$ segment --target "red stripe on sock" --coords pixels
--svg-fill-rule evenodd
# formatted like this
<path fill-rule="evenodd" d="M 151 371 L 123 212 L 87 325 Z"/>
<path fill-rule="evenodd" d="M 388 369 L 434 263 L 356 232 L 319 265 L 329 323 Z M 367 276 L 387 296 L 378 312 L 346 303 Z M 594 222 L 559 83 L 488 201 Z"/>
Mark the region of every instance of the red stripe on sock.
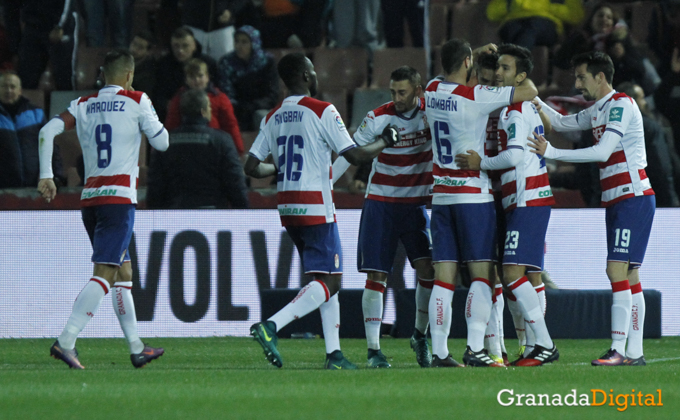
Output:
<path fill-rule="evenodd" d="M 640 283 L 637 283 L 637 284 L 630 286 L 631 292 L 633 294 L 640 293 L 642 292 L 642 288 Z"/>
<path fill-rule="evenodd" d="M 328 302 L 330 298 L 330 294 L 328 289 L 324 282 L 318 279 L 313 280 L 317 282 L 323 287 L 325 294 L 325 298 L 326 296 L 325 302 Z"/>
<path fill-rule="evenodd" d="M 629 284 L 629 282 L 626 278 L 626 280 L 615 282 L 611 284 L 613 293 L 619 292 L 632 289 L 631 288 Z"/>
<path fill-rule="evenodd" d="M 115 285 L 114 283 L 114 287 L 117 287 L 126 289 L 130 290 L 133 288 L 131 287 L 125 286 Z"/>
<path fill-rule="evenodd" d="M 509 285 L 508 285 L 511 290 L 514 290 L 521 285 L 527 282 L 528 280 L 529 279 L 525 276 L 522 277 Z"/>
<path fill-rule="evenodd" d="M 365 288 L 371 290 L 378 291 L 376 292 L 384 293 L 386 287 L 382 284 L 381 283 L 370 280 L 366 280 Z"/>
<path fill-rule="evenodd" d="M 105 284 L 101 281 L 100 280 L 93 277 L 93 278 L 90 279 L 90 281 L 94 281 L 98 283 L 103 289 L 106 295 L 109 291 Z"/>
<path fill-rule="evenodd" d="M 422 287 L 428 289 L 432 289 L 434 285 L 434 281 L 430 280 L 426 280 L 418 279 L 418 284 Z"/>
<path fill-rule="evenodd" d="M 499 296 L 501 295 L 503 291 L 502 286 L 503 285 L 499 284 L 495 286 L 495 296 Z"/>
<path fill-rule="evenodd" d="M 536 290 L 536 294 L 537 293 L 541 292 L 545 290 L 545 287 L 543 286 L 540 287 L 535 289 Z"/>
<path fill-rule="evenodd" d="M 492 304 L 495 304 L 497 301 L 497 296 L 495 293 L 492 297 Z"/>
<path fill-rule="evenodd" d="M 487 286 L 492 287 L 489 281 L 489 280 L 482 278 L 475 278 L 471 281 L 473 282 L 477 281 L 478 282 L 482 282 L 486 284 Z"/>
<path fill-rule="evenodd" d="M 434 285 L 432 286 L 438 286 L 447 289 L 451 291 L 455 291 L 455 285 L 453 284 L 446 283 L 439 280 L 434 280 Z"/>

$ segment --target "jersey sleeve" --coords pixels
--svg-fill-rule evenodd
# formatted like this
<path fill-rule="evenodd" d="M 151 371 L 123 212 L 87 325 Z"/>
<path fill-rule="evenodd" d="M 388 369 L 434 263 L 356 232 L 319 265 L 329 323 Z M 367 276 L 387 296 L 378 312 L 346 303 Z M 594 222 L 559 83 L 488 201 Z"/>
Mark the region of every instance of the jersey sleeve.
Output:
<path fill-rule="evenodd" d="M 324 111 L 320 121 L 324 139 L 335 152 L 339 155 L 356 146 L 356 145 L 348 133 L 345 125 L 340 115 L 335 107 L 331 103 Z"/>
<path fill-rule="evenodd" d="M 370 111 L 366 116 L 362 122 L 360 126 L 354 134 L 354 141 L 360 146 L 372 143 L 375 141 L 375 137 L 379 134 L 377 129 L 378 125 L 374 112 Z M 383 132 L 381 128 L 380 133 Z"/>
<path fill-rule="evenodd" d="M 140 100 L 140 110 L 139 121 L 141 130 L 146 134 L 147 138 L 151 139 L 161 134 L 165 128 L 159 119 L 153 106 L 151 101 L 147 95 L 143 93 Z"/>
<path fill-rule="evenodd" d="M 269 144 L 265 133 L 266 117 L 261 122 L 259 132 L 254 142 L 249 151 L 249 154 L 261 161 L 263 161 L 268 157 L 271 152 Z"/>
<path fill-rule="evenodd" d="M 625 134 L 634 115 L 634 106 L 631 98 L 626 97 L 615 100 L 610 107 L 606 122 L 605 132 L 612 132 L 619 135 L 621 138 Z"/>
<path fill-rule="evenodd" d="M 523 117 L 522 112 L 515 110 L 509 110 L 507 114 L 507 120 L 503 124 L 503 129 L 507 136 L 507 149 L 516 149 L 523 150 L 527 140 L 524 136 L 530 132 Z M 522 103 L 523 112 L 532 111 L 523 106 L 527 103 Z"/>
<path fill-rule="evenodd" d="M 474 102 L 481 114 L 488 114 L 499 108 L 512 104 L 515 88 L 513 87 L 494 87 L 482 85 L 477 85 L 474 90 Z"/>
<path fill-rule="evenodd" d="M 542 110 L 548 115 L 553 129 L 558 132 L 573 131 L 579 131 L 586 130 L 591 128 L 590 117 L 591 108 L 585 109 L 576 114 L 563 115 L 558 112 L 538 98 Z"/>

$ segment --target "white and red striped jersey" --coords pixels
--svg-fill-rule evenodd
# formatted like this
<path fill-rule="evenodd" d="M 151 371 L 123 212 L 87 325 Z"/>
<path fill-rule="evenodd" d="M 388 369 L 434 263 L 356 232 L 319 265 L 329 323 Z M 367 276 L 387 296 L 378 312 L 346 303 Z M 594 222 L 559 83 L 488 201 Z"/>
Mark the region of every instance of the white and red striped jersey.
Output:
<path fill-rule="evenodd" d="M 425 115 L 425 105 L 424 100 L 420 98 L 418 107 L 404 115 L 397 113 L 393 102 L 389 102 L 374 110 L 369 112 L 354 135 L 355 142 L 360 146 L 372 143 L 388 124 L 397 125 L 402 140 L 393 147 L 385 149 L 374 159 L 366 190 L 366 198 L 379 201 L 402 203 L 424 204 L 430 201 L 433 180 L 432 175 L 432 146 L 430 130 Z"/>
<path fill-rule="evenodd" d="M 261 124 L 259 133 L 250 151 L 251 155 L 262 161 L 272 154 L 277 168 L 278 209 L 283 226 L 302 226 L 335 222 L 335 211 L 332 194 L 332 184 L 331 157 L 333 150 L 340 155 L 356 145 L 350 137 L 340 115 L 332 104 L 304 96 L 290 96 L 268 114 Z"/>
<path fill-rule="evenodd" d="M 544 127 L 536 107 L 530 102 L 523 102 L 514 104 L 502 110 L 499 121 L 499 152 L 515 149 L 521 152 L 521 160 L 515 167 L 503 170 L 501 175 L 502 189 L 502 203 L 505 210 L 510 211 L 517 207 L 536 206 L 553 206 L 555 202 L 549 182 L 547 170 L 544 158 L 530 151 L 530 148 L 526 146 L 528 137 L 533 137 L 534 132 L 544 135 Z"/>
<path fill-rule="evenodd" d="M 498 132 L 498 123 L 501 111 L 501 109 L 497 109 L 490 113 L 488 117 L 486 132 L 486 138 L 484 154 L 485 157 L 492 157 L 497 156 L 499 151 Z M 493 192 L 500 192 L 501 190 L 500 172 L 495 170 L 489 170 L 487 173 L 492 183 Z"/>
<path fill-rule="evenodd" d="M 484 157 L 488 116 L 492 111 L 512 103 L 514 87 L 492 87 L 479 85 L 471 87 L 435 79 L 428 84 L 425 94 L 427 119 L 434 138 L 433 153 L 434 157 L 433 174 L 434 179 L 433 204 L 483 203 L 493 201 L 490 179 L 485 171 L 461 170 L 455 162 L 455 156 L 474 149 L 480 156 Z"/>
<path fill-rule="evenodd" d="M 634 100 L 623 93 L 612 91 L 590 107 L 574 115 L 562 116 L 551 111 L 549 114 L 555 130 L 562 131 L 577 129 L 592 129 L 595 146 L 586 149 L 564 150 L 548 147 L 545 157 L 574 162 L 587 162 L 607 160 L 598 164 L 600 168 L 600 180 L 602 192 L 601 204 L 605 207 L 635 196 L 655 195 L 644 169 L 647 165 L 642 116 L 638 106 Z"/>
<path fill-rule="evenodd" d="M 81 195 L 81 203 L 83 207 L 107 204 L 137 204 L 138 163 L 142 131 L 150 140 L 164 132 L 164 127 L 159 120 L 148 96 L 144 92 L 128 91 L 119 86 L 109 85 L 91 95 L 79 98 L 71 102 L 68 111 L 75 119 L 77 133 L 83 154 L 85 174 L 85 185 Z"/>

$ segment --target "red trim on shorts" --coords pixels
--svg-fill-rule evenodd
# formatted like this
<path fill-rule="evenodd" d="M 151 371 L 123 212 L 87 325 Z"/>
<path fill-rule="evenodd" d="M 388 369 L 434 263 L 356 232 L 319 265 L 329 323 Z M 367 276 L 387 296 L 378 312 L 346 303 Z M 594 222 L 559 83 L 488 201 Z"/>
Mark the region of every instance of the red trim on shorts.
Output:
<path fill-rule="evenodd" d="M 478 282 L 482 282 L 486 284 L 487 286 L 492 287 L 488 279 L 480 278 L 474 278 L 471 283 L 476 281 Z"/>
<path fill-rule="evenodd" d="M 107 293 L 108 295 L 109 290 L 103 282 L 98 279 L 93 277 L 93 278 L 90 279 L 90 281 L 94 281 L 98 283 L 103 289 L 106 295 Z"/>
<path fill-rule="evenodd" d="M 430 280 L 428 280 L 418 279 L 418 284 L 422 287 L 428 289 L 432 289 L 434 285 L 434 281 Z"/>
<path fill-rule="evenodd" d="M 637 283 L 637 284 L 630 286 L 631 293 L 634 294 L 638 293 L 642 293 L 642 288 L 640 283 Z"/>
<path fill-rule="evenodd" d="M 438 286 L 449 290 L 453 292 L 454 290 L 455 292 L 455 285 L 453 284 L 449 284 L 435 279 L 433 283 L 433 287 L 436 286 Z"/>
<path fill-rule="evenodd" d="M 328 302 L 330 298 L 330 294 L 328 289 L 324 282 L 318 279 L 313 280 L 317 282 L 323 287 L 325 294 L 325 298 L 326 296 L 325 302 Z"/>
<path fill-rule="evenodd" d="M 528 280 L 527 276 L 523 276 L 523 277 L 508 285 L 508 287 L 511 289 L 509 290 L 514 290 L 521 285 L 527 282 Z"/>
<path fill-rule="evenodd" d="M 629 282 L 626 278 L 626 280 L 611 283 L 613 293 L 619 292 L 627 290 L 631 290 L 631 288 L 629 284 Z"/>
<path fill-rule="evenodd" d="M 377 282 L 370 280 L 366 280 L 365 289 L 377 291 L 377 292 L 384 293 L 386 288 L 386 286 L 378 282 Z"/>

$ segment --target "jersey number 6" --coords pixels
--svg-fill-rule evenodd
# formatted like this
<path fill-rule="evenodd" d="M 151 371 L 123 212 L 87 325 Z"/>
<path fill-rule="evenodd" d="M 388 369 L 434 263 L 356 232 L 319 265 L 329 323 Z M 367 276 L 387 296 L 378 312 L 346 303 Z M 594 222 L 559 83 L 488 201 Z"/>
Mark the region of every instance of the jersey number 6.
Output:
<path fill-rule="evenodd" d="M 449 127 L 447 123 L 439 121 L 435 121 L 434 126 L 434 133 L 437 152 L 439 159 L 442 164 L 449 164 L 453 162 L 452 147 L 451 141 L 447 137 L 450 133 Z"/>

